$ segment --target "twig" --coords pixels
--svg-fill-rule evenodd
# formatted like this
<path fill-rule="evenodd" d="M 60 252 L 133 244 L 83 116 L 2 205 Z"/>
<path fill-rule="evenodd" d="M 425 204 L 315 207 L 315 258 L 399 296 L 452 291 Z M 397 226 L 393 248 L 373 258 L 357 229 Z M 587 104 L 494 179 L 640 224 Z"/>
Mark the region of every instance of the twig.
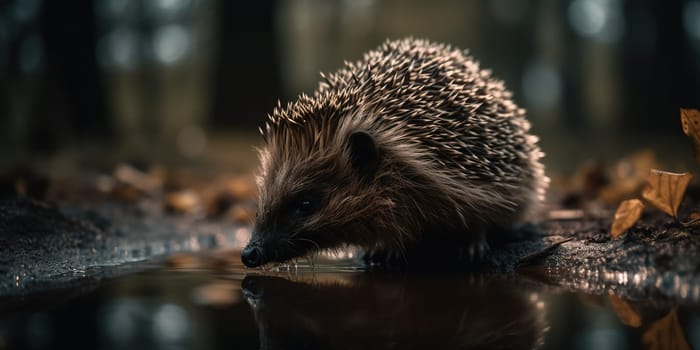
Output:
<path fill-rule="evenodd" d="M 545 257 L 551 253 L 554 249 L 558 247 L 562 244 L 570 241 L 574 239 L 574 236 L 569 238 L 565 239 L 553 243 L 547 247 L 537 252 L 528 255 L 520 259 L 516 265 L 518 267 L 522 267 L 531 265 L 537 261 Z"/>

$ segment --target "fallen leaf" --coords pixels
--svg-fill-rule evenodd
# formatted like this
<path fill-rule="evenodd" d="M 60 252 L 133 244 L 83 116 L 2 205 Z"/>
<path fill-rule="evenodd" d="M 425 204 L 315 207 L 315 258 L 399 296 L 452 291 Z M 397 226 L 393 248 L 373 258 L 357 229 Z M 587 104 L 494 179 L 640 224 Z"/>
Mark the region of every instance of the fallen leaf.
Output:
<path fill-rule="evenodd" d="M 631 200 L 626 200 L 621 203 L 615 213 L 611 228 L 611 235 L 613 239 L 617 238 L 635 224 L 640 218 L 644 205 L 639 199 L 629 199 Z"/>
<path fill-rule="evenodd" d="M 678 319 L 675 306 L 667 315 L 653 323 L 644 333 L 642 339 L 645 348 L 655 350 L 690 350 L 691 348 L 686 339 Z"/>
<path fill-rule="evenodd" d="M 617 316 L 623 324 L 629 326 L 637 328 L 641 326 L 642 322 L 641 316 L 639 314 L 627 301 L 621 298 L 614 294 L 610 294 L 609 299 Z"/>
<path fill-rule="evenodd" d="M 692 174 L 686 173 L 678 174 L 652 169 L 647 180 L 647 184 L 642 193 L 643 198 L 657 208 L 674 217 L 677 217 L 677 210 L 685 193 L 687 187 L 692 178 Z"/>
<path fill-rule="evenodd" d="M 559 209 L 555 210 L 551 210 L 548 214 L 549 219 L 554 220 L 578 220 L 582 219 L 585 215 L 584 211 L 580 209 Z"/>
<path fill-rule="evenodd" d="M 254 213 L 247 209 L 241 206 L 237 205 L 229 210 L 229 216 L 235 223 L 242 224 L 251 224 L 254 219 Z"/>
<path fill-rule="evenodd" d="M 239 200 L 243 200 L 257 197 L 257 191 L 255 185 L 254 179 L 247 177 L 240 176 L 229 180 L 226 187 L 233 197 Z"/>
<path fill-rule="evenodd" d="M 235 177 L 235 178 L 223 180 L 213 186 L 213 191 L 205 195 L 206 211 L 208 215 L 212 217 L 219 216 L 226 213 L 231 208 L 236 205 L 248 203 L 255 203 L 257 196 L 257 188 L 256 190 L 254 179 L 250 177 Z"/>
<path fill-rule="evenodd" d="M 188 213 L 193 212 L 197 209 L 200 204 L 200 200 L 198 195 L 194 192 L 189 190 L 185 190 L 183 191 L 175 192 L 168 194 L 165 198 L 164 204 L 166 209 L 172 212 L 181 213 Z"/>
<path fill-rule="evenodd" d="M 135 187 L 128 184 L 119 184 L 113 188 L 111 194 L 116 200 L 124 202 L 128 202 L 132 203 L 137 201 L 141 199 L 147 195 L 144 192 Z"/>
<path fill-rule="evenodd" d="M 132 166 L 127 164 L 118 164 L 114 171 L 114 177 L 119 181 L 134 187 L 140 191 L 147 193 L 150 193 L 162 188 L 163 184 L 159 179 Z"/>
<path fill-rule="evenodd" d="M 680 109 L 681 117 L 682 129 L 685 135 L 689 136 L 693 141 L 695 156 L 696 161 L 700 163 L 700 110 L 694 109 Z"/>

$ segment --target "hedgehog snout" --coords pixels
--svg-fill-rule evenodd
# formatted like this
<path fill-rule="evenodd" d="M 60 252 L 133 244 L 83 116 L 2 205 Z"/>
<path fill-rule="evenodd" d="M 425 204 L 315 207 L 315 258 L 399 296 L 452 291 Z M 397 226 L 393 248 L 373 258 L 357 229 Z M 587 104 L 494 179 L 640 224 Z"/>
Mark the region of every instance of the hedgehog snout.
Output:
<path fill-rule="evenodd" d="M 257 267 L 264 264 L 264 252 L 262 247 L 258 245 L 252 244 L 248 244 L 244 249 L 241 254 L 241 259 L 244 265 L 248 267 Z"/>
<path fill-rule="evenodd" d="M 282 262 L 294 256 L 294 251 L 281 246 L 281 243 L 284 239 L 278 235 L 266 234 L 256 231 L 252 235 L 251 239 L 241 253 L 241 259 L 244 265 L 251 268 L 261 266 L 271 262 Z"/>

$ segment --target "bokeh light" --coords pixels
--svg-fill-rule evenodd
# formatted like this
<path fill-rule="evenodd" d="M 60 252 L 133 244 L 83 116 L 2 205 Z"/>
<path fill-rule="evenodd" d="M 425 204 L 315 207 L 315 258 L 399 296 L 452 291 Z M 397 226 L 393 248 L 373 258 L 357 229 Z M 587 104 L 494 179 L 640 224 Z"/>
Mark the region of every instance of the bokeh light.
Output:
<path fill-rule="evenodd" d="M 130 10 L 134 5 L 132 0 L 97 0 L 95 2 L 97 14 L 106 18 L 111 19 L 120 19 L 129 14 Z"/>
<path fill-rule="evenodd" d="M 531 106 L 539 108 L 553 108 L 559 103 L 562 93 L 562 87 L 561 78 L 556 68 L 553 65 L 538 61 L 527 65 L 523 73 L 522 84 L 523 93 L 527 101 Z"/>
<path fill-rule="evenodd" d="M 101 66 L 105 68 L 111 69 L 115 68 L 125 70 L 133 68 L 139 63 L 139 53 L 138 49 L 140 40 L 138 34 L 130 28 L 125 26 L 121 26 L 116 28 L 107 34 L 103 36 L 98 40 L 97 47 L 98 60 Z"/>
<path fill-rule="evenodd" d="M 700 40 L 700 1 L 690 1 L 685 3 L 685 7 L 683 11 L 683 21 L 684 27 L 687 32 L 692 38 L 696 40 Z"/>
<path fill-rule="evenodd" d="M 694 50 L 696 55 L 700 57 L 700 1 L 690 1 L 686 2 L 683 11 L 683 23 L 684 29 L 688 36 L 691 46 Z"/>
<path fill-rule="evenodd" d="M 186 311 L 179 306 L 174 304 L 163 304 L 155 312 L 153 316 L 153 333 L 154 337 L 164 343 L 180 343 L 187 339 L 190 329 L 188 318 Z"/>
<path fill-rule="evenodd" d="M 582 36 L 591 38 L 606 42 L 612 42 L 620 39 L 624 31 L 624 19 L 621 10 L 621 5 L 620 0 L 575 0 L 570 3 L 567 11 L 570 24 L 573 30 L 578 34 Z"/>
<path fill-rule="evenodd" d="M 40 0 L 23 0 L 21 1 L 16 1 L 11 4 L 12 8 L 12 18 L 16 21 L 21 23 L 30 21 L 36 17 L 40 7 Z"/>
<path fill-rule="evenodd" d="M 157 29 L 154 35 L 153 42 L 153 52 L 156 59 L 160 62 L 167 65 L 176 63 L 185 57 L 189 50 L 191 45 L 191 39 L 190 34 L 186 29 L 179 25 L 167 25 Z"/>
<path fill-rule="evenodd" d="M 157 349 L 186 349 L 193 335 L 188 312 L 180 306 L 172 303 L 151 301 L 147 298 L 128 298 L 126 299 L 118 299 L 102 306 L 98 314 L 98 323 L 106 348 L 119 349 L 129 347 Z"/>

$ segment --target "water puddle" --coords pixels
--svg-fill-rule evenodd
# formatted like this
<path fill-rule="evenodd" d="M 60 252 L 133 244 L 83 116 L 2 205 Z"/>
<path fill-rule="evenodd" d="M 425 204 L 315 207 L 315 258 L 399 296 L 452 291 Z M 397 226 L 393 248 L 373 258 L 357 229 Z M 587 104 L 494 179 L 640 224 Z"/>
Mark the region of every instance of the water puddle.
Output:
<path fill-rule="evenodd" d="M 264 270 L 245 269 L 234 254 L 220 252 L 204 255 L 178 255 L 165 262 L 128 267 L 139 271 L 110 279 L 85 281 L 73 287 L 25 297 L 0 298 L 0 349 L 198 349 L 590 349 L 700 349 L 700 305 L 661 298 L 628 300 L 609 292 L 593 294 L 580 293 L 534 280 L 522 274 L 499 276 L 458 273 L 431 273 L 415 274 L 366 272 L 350 262 L 317 262 L 312 266 L 305 261 Z"/>

